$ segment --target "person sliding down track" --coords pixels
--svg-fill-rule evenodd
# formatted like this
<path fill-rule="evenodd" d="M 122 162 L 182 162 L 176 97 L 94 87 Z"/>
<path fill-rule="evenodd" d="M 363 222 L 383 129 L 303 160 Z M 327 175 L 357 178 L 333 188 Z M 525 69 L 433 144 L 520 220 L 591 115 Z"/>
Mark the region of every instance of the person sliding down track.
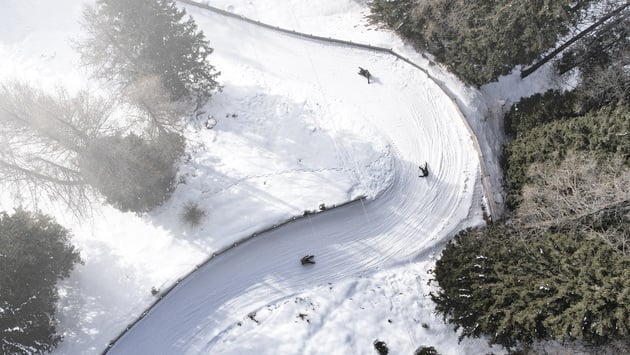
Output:
<path fill-rule="evenodd" d="M 310 255 L 310 254 L 303 257 L 302 257 L 300 261 L 302 265 L 313 264 L 315 264 L 314 257 L 314 255 Z"/>
<path fill-rule="evenodd" d="M 368 70 L 358 66 L 359 70 L 358 74 L 365 77 L 367 79 L 368 83 L 369 84 L 370 84 L 371 74 Z"/>
<path fill-rule="evenodd" d="M 419 165 L 420 175 L 419 173 L 418 177 L 428 177 L 429 173 L 428 166 L 427 162 L 425 162 L 424 167 L 420 166 Z"/>

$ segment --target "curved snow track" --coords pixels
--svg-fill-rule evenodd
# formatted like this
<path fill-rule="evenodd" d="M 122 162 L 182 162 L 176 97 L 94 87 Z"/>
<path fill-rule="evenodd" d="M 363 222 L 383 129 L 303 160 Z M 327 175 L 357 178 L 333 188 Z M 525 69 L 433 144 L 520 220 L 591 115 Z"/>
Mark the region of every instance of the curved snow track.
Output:
<path fill-rule="evenodd" d="M 239 63 L 230 63 L 253 73 L 252 80 L 263 81 L 268 88 L 278 86 L 278 92 L 299 100 L 301 92 L 317 93 L 307 98 L 322 106 L 322 113 L 333 117 L 351 117 L 368 123 L 382 134 L 392 147 L 394 176 L 391 185 L 376 198 L 308 217 L 273 230 L 218 256 L 185 279 L 167 295 L 109 349 L 108 354 L 187 354 L 210 353 L 217 338 L 249 312 L 317 285 L 332 283 L 348 277 L 371 272 L 411 260 L 416 254 L 437 244 L 464 222 L 474 206 L 473 192 L 480 176 L 478 155 L 456 105 L 427 75 L 392 55 L 347 46 L 300 38 L 267 30 L 245 22 L 208 12 L 191 11 L 215 48 L 214 60 L 221 69 L 222 52 L 229 58 L 240 58 Z M 375 83 L 369 85 L 355 73 L 358 65 L 365 65 L 375 76 Z M 301 267 L 299 261 L 304 254 L 315 254 L 317 263 L 311 267 Z M 429 178 L 418 178 L 418 165 L 427 161 L 430 172 Z M 357 78 L 351 87 L 337 85 L 340 77 Z M 404 108 L 405 115 L 390 112 L 391 104 Z M 292 65 L 276 66 L 280 59 Z M 350 166 L 353 157 L 345 156 Z"/>

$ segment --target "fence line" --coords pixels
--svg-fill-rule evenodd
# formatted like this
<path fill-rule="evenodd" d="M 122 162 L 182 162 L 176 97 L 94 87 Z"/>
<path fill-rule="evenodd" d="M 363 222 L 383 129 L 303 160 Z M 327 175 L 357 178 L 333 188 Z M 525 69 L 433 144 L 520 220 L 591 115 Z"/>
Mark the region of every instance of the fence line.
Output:
<path fill-rule="evenodd" d="M 207 264 L 217 257 L 254 238 L 268 233 L 276 229 L 312 215 L 318 214 L 361 201 L 368 197 L 364 195 L 360 195 L 348 201 L 338 204 L 334 204 L 328 207 L 322 205 L 319 210 L 305 210 L 303 214 L 298 216 L 294 216 L 289 219 L 248 235 L 225 247 L 213 253 L 200 263 L 198 264 L 189 272 L 185 276 L 178 278 L 176 282 L 160 293 L 159 297 L 144 311 L 133 321 L 129 324 L 113 339 L 109 342 L 105 349 L 101 354 L 105 355 L 129 330 L 139 322 L 165 297 L 183 281 L 188 278 L 199 269 Z"/>

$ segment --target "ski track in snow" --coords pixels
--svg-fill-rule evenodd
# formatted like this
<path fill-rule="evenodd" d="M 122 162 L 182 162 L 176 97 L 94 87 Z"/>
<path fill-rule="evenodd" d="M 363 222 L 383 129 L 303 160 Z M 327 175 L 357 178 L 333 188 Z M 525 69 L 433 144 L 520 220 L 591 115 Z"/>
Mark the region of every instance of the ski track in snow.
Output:
<path fill-rule="evenodd" d="M 248 313 L 283 300 L 314 287 L 342 281 L 356 275 L 374 272 L 410 261 L 416 254 L 442 241 L 468 216 L 473 203 L 473 189 L 479 173 L 479 162 L 470 137 L 461 120 L 455 104 L 425 74 L 392 56 L 344 46 L 327 44 L 277 33 L 198 9 L 187 8 L 208 37 L 215 51 L 212 57 L 226 79 L 247 72 L 253 81 L 275 94 L 292 98 L 297 102 L 306 98 L 322 106 L 322 112 L 328 116 L 324 123 L 334 125 L 336 120 L 350 117 L 364 121 L 382 134 L 391 146 L 394 175 L 390 188 L 376 199 L 346 206 L 287 225 L 245 243 L 227 253 L 220 255 L 184 280 L 111 348 L 109 354 L 187 354 L 210 353 L 217 341 Z M 376 76 L 376 82 L 369 85 L 355 73 L 358 65 L 367 67 Z M 352 169 L 353 157 L 343 149 L 335 149 L 345 169 Z M 300 267 L 299 258 L 306 254 L 315 254 L 317 263 L 312 267 Z M 418 165 L 428 161 L 429 178 L 418 178 Z M 394 102 L 408 109 L 392 112 L 386 102 Z M 333 137 L 331 144 L 338 148 L 336 140 L 342 137 Z"/>

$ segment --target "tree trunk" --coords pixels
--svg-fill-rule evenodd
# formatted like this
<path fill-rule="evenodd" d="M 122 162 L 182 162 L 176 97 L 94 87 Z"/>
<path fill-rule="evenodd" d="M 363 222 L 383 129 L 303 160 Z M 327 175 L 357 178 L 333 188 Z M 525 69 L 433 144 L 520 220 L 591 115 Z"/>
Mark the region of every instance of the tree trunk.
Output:
<path fill-rule="evenodd" d="M 621 12 L 630 5 L 630 2 L 626 2 L 625 4 L 614 10 L 606 15 L 584 30 L 579 33 L 546 56 L 532 66 L 521 71 L 521 78 L 524 78 L 530 75 L 547 62 L 551 60 L 565 49 L 592 31 L 606 21 L 617 14 Z"/>

